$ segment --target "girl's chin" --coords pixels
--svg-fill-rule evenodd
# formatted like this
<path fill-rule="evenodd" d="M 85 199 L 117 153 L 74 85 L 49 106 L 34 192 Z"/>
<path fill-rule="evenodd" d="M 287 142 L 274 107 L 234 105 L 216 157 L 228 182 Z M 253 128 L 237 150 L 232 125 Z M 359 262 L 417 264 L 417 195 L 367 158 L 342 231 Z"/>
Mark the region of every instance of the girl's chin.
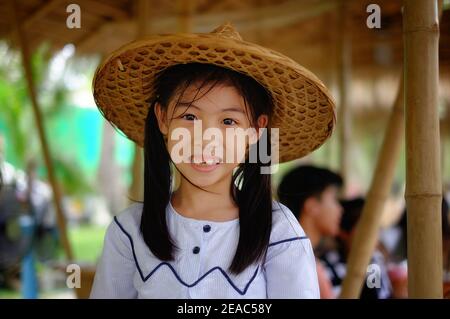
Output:
<path fill-rule="evenodd" d="M 189 164 L 191 168 L 200 173 L 211 173 L 217 170 L 221 167 L 222 164 L 213 164 L 209 165 L 201 164 L 191 163 Z"/>
<path fill-rule="evenodd" d="M 222 180 L 227 176 L 232 175 L 232 167 L 229 172 L 225 172 L 226 165 L 222 164 L 218 164 L 213 167 L 209 167 L 213 165 L 199 167 L 199 165 L 191 164 L 184 164 L 179 168 L 187 179 L 194 184 L 200 187 L 204 187 L 211 186 L 217 183 Z"/>

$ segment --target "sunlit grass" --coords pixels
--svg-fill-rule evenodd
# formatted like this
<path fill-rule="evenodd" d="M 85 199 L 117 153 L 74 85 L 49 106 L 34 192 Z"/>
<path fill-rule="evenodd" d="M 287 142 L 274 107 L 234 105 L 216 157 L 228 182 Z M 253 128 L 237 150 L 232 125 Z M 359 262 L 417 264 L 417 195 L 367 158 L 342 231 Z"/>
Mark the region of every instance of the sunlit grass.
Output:
<path fill-rule="evenodd" d="M 96 263 L 99 256 L 100 256 L 103 245 L 103 241 L 106 229 L 106 226 L 88 225 L 80 225 L 82 226 L 70 227 L 69 230 L 69 239 L 72 246 L 75 257 L 75 260 L 81 262 Z"/>

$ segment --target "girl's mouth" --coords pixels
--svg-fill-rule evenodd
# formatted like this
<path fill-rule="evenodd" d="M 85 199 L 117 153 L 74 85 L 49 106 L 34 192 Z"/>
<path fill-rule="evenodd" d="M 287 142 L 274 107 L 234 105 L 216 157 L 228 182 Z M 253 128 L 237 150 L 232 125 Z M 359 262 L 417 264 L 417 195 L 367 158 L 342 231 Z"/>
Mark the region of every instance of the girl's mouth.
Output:
<path fill-rule="evenodd" d="M 203 158 L 202 160 L 191 158 L 191 166 L 196 170 L 202 172 L 210 172 L 216 169 L 221 163 L 220 159 L 218 158 L 213 157 L 209 158 Z"/>

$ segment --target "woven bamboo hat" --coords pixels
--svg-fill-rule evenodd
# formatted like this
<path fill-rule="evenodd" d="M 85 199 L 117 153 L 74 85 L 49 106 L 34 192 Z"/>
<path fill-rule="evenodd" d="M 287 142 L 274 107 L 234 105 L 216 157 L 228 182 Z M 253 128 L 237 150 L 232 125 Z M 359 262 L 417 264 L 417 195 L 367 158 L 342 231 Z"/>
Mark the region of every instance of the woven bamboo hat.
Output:
<path fill-rule="evenodd" d="M 271 128 L 279 128 L 279 162 L 285 162 L 302 157 L 316 149 L 331 135 L 335 122 L 335 108 L 333 100 L 329 92 L 322 82 L 312 73 L 291 59 L 279 53 L 264 47 L 244 41 L 231 24 L 225 23 L 209 33 L 201 34 L 171 34 L 159 35 L 133 42 L 123 46 L 108 56 L 96 71 L 93 82 L 93 96 L 100 111 L 108 121 L 140 146 L 144 146 L 144 132 L 146 116 L 155 94 L 154 82 L 160 72 L 174 64 L 199 63 L 207 63 L 227 68 L 247 75 L 255 79 L 271 93 L 274 103 L 273 117 L 271 121 Z"/>

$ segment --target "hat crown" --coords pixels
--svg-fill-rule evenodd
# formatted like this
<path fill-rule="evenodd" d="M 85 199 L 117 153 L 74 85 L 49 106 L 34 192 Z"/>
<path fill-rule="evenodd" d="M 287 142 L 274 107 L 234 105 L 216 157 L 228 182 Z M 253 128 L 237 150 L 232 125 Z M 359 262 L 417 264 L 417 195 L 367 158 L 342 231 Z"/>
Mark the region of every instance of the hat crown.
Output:
<path fill-rule="evenodd" d="M 211 33 L 222 37 L 227 38 L 238 40 L 242 40 L 242 38 L 240 35 L 231 23 L 227 22 L 226 22 L 213 30 Z"/>

